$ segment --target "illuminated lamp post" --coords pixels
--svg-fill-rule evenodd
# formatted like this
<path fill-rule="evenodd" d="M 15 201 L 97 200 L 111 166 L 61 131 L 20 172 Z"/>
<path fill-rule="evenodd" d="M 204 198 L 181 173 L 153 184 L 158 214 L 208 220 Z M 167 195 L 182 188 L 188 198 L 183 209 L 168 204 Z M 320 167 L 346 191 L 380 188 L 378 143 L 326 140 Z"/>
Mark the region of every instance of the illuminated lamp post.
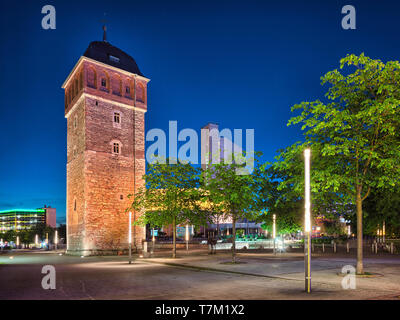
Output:
<path fill-rule="evenodd" d="M 277 215 L 273 214 L 273 228 L 272 232 L 273 240 L 273 253 L 276 254 L 276 216 Z"/>
<path fill-rule="evenodd" d="M 54 239 L 55 249 L 56 250 L 57 250 L 58 240 L 58 232 L 56 229 Z"/>
<path fill-rule="evenodd" d="M 36 234 L 35 237 L 35 246 L 37 247 L 39 243 L 38 234 Z"/>
<path fill-rule="evenodd" d="M 152 254 L 154 253 L 155 245 L 155 230 L 153 227 L 152 232 Z"/>
<path fill-rule="evenodd" d="M 185 238 L 186 242 L 186 250 L 188 253 L 188 249 L 189 245 L 188 247 L 189 239 L 189 227 L 187 223 L 186 226 Z"/>
<path fill-rule="evenodd" d="M 132 226 L 131 222 L 132 214 L 133 213 L 129 212 L 129 220 L 128 233 L 129 251 L 129 264 L 133 263 L 132 262 Z"/>
<path fill-rule="evenodd" d="M 310 189 L 310 160 L 311 152 L 308 148 L 304 150 L 305 166 L 305 230 L 304 235 L 305 269 L 305 291 L 310 294 L 311 290 L 311 212 Z"/>
<path fill-rule="evenodd" d="M 385 234 L 386 235 L 385 225 L 385 221 L 383 221 L 382 232 L 382 239 L 384 244 L 386 240 Z"/>
<path fill-rule="evenodd" d="M 18 235 L 16 238 L 16 244 L 17 248 L 18 248 L 20 244 L 20 240 Z"/>

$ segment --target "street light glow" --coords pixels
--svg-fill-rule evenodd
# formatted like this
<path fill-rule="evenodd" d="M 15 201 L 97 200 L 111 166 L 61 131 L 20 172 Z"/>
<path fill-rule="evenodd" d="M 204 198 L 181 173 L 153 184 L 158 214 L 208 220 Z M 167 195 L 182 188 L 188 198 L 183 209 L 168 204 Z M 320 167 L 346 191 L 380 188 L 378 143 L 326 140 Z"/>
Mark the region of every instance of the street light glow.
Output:
<path fill-rule="evenodd" d="M 273 227 L 272 234 L 274 240 L 276 237 L 276 216 L 277 215 L 273 214 Z"/>
<path fill-rule="evenodd" d="M 305 209 L 304 242 L 304 248 L 305 256 L 304 254 L 305 264 L 305 291 L 310 294 L 311 290 L 311 212 L 310 189 L 310 160 L 311 152 L 309 148 L 304 149 L 305 167 Z"/>
<path fill-rule="evenodd" d="M 132 235 L 131 228 L 132 230 L 131 222 L 131 218 L 132 214 L 133 213 L 129 212 L 129 221 L 128 236 L 128 241 L 130 245 L 132 242 Z"/>
<path fill-rule="evenodd" d="M 187 241 L 189 241 L 189 228 L 188 223 L 186 226 L 185 239 Z"/>
<path fill-rule="evenodd" d="M 305 163 L 305 232 L 310 232 L 311 230 L 311 215 L 310 211 L 311 207 L 310 198 L 310 157 L 311 153 L 310 149 L 305 149 L 304 151 Z"/>

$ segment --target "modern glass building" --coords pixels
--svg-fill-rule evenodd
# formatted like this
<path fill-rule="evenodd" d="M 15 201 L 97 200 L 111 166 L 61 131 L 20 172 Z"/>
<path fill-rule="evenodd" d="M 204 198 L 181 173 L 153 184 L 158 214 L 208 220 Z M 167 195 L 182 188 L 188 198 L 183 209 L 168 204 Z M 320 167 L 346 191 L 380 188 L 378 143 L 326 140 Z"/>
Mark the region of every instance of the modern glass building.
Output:
<path fill-rule="evenodd" d="M 49 208 L 45 208 L 35 209 L 16 209 L 6 210 L 0 211 L 0 232 L 5 232 L 11 230 L 20 231 L 29 229 L 41 224 L 44 225 L 50 225 L 51 227 L 55 227 L 56 208 Z"/>

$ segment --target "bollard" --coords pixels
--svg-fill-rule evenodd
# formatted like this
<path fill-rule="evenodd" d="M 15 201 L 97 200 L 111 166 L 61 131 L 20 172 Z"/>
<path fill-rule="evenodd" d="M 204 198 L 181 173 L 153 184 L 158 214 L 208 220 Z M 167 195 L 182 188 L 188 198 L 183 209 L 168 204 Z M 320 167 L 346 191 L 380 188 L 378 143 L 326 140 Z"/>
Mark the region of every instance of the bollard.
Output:
<path fill-rule="evenodd" d="M 349 242 L 347 242 L 346 247 L 347 253 L 349 253 Z"/>
<path fill-rule="evenodd" d="M 373 254 L 374 252 L 374 245 L 376 244 L 372 243 L 371 247 L 372 251 Z"/>
<path fill-rule="evenodd" d="M 375 254 L 379 253 L 378 252 L 378 244 L 376 241 L 375 246 Z"/>
<path fill-rule="evenodd" d="M 322 243 L 322 251 L 325 252 L 325 245 L 326 244 Z"/>
<path fill-rule="evenodd" d="M 392 241 L 390 245 L 390 250 L 391 254 L 394 254 L 394 244 Z"/>
<path fill-rule="evenodd" d="M 334 253 L 336 253 L 336 242 L 333 243 L 334 249 Z"/>

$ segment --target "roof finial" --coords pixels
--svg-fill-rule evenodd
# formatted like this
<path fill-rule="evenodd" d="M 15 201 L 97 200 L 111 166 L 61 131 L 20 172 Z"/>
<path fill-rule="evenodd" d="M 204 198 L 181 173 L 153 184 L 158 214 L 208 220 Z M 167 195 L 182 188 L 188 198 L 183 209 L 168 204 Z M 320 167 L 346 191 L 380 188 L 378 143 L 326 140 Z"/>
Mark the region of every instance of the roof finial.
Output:
<path fill-rule="evenodd" d="M 105 24 L 103 26 L 103 41 L 106 42 L 107 42 L 107 35 L 106 34 L 107 28 Z"/>

